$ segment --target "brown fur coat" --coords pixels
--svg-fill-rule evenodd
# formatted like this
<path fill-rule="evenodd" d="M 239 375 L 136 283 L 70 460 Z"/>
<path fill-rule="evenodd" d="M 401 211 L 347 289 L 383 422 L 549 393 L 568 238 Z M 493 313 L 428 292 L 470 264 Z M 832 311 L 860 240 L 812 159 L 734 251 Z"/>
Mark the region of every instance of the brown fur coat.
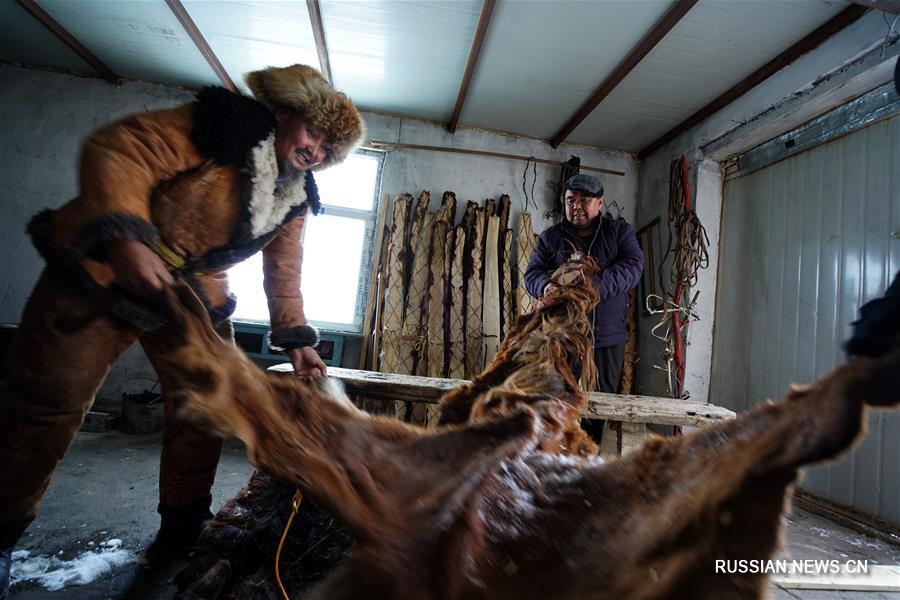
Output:
<path fill-rule="evenodd" d="M 30 224 L 31 237 L 49 264 L 76 279 L 83 288 L 107 287 L 114 279 L 103 252 L 103 243 L 119 239 L 137 239 L 156 249 L 160 241 L 187 262 L 178 272 L 186 278 L 218 322 L 235 308 L 224 271 L 262 248 L 266 291 L 269 301 L 274 341 L 288 342 L 306 322 L 300 292 L 301 234 L 308 207 L 318 211 L 318 197 L 312 173 L 281 180 L 274 148 L 274 116 L 259 102 L 213 87 L 199 92 L 197 101 L 174 109 L 137 114 L 96 131 L 85 142 L 81 155 L 79 196 L 58 209 L 41 213 Z"/>

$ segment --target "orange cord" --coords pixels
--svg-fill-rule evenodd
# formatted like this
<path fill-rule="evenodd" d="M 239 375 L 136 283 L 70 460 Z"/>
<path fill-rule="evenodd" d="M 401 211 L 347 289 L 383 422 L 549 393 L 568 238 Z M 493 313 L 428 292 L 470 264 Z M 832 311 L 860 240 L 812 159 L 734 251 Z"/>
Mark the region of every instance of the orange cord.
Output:
<path fill-rule="evenodd" d="M 276 581 L 280 590 L 284 600 L 290 600 L 285 588 L 281 580 L 279 570 L 280 556 L 283 545 L 294 518 L 297 514 L 303 498 L 301 491 L 297 488 L 292 500 L 292 512 L 285 526 L 279 542 L 275 557 L 275 573 Z"/>

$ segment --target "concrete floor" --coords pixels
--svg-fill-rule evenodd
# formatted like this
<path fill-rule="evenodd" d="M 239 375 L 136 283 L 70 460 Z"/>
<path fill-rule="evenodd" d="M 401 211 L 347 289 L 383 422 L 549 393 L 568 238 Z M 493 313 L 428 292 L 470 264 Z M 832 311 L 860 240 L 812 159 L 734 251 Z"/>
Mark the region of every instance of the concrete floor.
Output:
<path fill-rule="evenodd" d="M 38 518 L 16 548 L 38 554 L 71 558 L 113 537 L 121 539 L 123 548 L 139 553 L 152 541 L 158 527 L 157 502 L 157 483 L 160 434 L 130 435 L 118 432 L 96 434 L 81 432 L 63 461 L 46 495 Z M 871 564 L 900 565 L 900 546 L 874 539 L 807 512 L 795 509 L 788 519 L 787 543 L 781 557 L 800 559 L 868 559 Z M 70 586 L 53 593 L 30 583 L 15 586 L 10 597 L 16 600 L 59 599 L 85 600 L 145 598 L 149 600 L 169 600 L 176 589 L 170 580 L 184 563 L 175 562 L 152 572 L 139 563 L 122 566 L 108 576 L 83 586 Z M 214 490 L 214 511 L 246 482 L 252 469 L 239 442 L 228 441 L 220 462 Z M 817 600 L 898 599 L 900 594 L 801 590 L 782 590 L 773 586 L 771 597 L 778 600 L 809 599 Z"/>

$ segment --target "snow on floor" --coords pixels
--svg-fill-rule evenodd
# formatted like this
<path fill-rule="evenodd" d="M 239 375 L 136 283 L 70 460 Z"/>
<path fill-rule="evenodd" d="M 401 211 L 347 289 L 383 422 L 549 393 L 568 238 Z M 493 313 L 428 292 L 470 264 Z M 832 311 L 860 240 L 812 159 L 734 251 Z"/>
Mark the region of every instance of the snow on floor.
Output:
<path fill-rule="evenodd" d="M 110 573 L 116 568 L 140 560 L 133 552 L 121 548 L 122 541 L 118 539 L 111 539 L 100 543 L 98 551 L 88 551 L 80 554 L 72 560 L 65 560 L 52 556 L 37 555 L 32 557 L 28 551 L 17 551 L 12 554 L 11 577 L 11 585 L 26 582 L 37 582 L 49 591 L 56 591 L 70 585 L 84 585 Z"/>

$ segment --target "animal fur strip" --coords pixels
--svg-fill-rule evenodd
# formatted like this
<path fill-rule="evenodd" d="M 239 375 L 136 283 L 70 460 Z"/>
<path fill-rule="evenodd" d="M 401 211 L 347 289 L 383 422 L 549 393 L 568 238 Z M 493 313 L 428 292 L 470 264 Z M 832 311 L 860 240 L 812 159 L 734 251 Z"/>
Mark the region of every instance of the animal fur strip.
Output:
<path fill-rule="evenodd" d="M 177 374 L 183 388 L 184 411 L 222 433 L 242 439 L 255 465 L 295 487 L 335 516 L 357 542 L 351 554 L 321 582 L 294 592 L 306 600 L 326 598 L 479 599 L 530 598 L 551 599 L 760 598 L 768 585 L 762 574 L 716 574 L 715 560 L 768 559 L 777 549 L 784 509 L 799 468 L 839 456 L 859 438 L 867 405 L 887 407 L 900 401 L 900 346 L 881 359 L 858 359 L 836 369 L 810 387 L 792 389 L 783 402 L 759 407 L 735 419 L 681 438 L 653 439 L 633 453 L 607 464 L 592 455 L 595 449 L 577 428 L 577 409 L 584 400 L 565 361 L 582 350 L 581 330 L 560 331 L 575 314 L 573 304 L 597 300 L 576 267 L 559 295 L 522 317 L 485 373 L 470 385 L 451 394 L 443 405 L 445 426 L 430 431 L 356 410 L 329 382 L 311 386 L 297 379 L 260 372 L 237 348 L 218 338 L 200 301 L 183 285 L 167 291 L 168 310 L 175 326 L 155 333 L 170 348 L 168 369 Z"/>

